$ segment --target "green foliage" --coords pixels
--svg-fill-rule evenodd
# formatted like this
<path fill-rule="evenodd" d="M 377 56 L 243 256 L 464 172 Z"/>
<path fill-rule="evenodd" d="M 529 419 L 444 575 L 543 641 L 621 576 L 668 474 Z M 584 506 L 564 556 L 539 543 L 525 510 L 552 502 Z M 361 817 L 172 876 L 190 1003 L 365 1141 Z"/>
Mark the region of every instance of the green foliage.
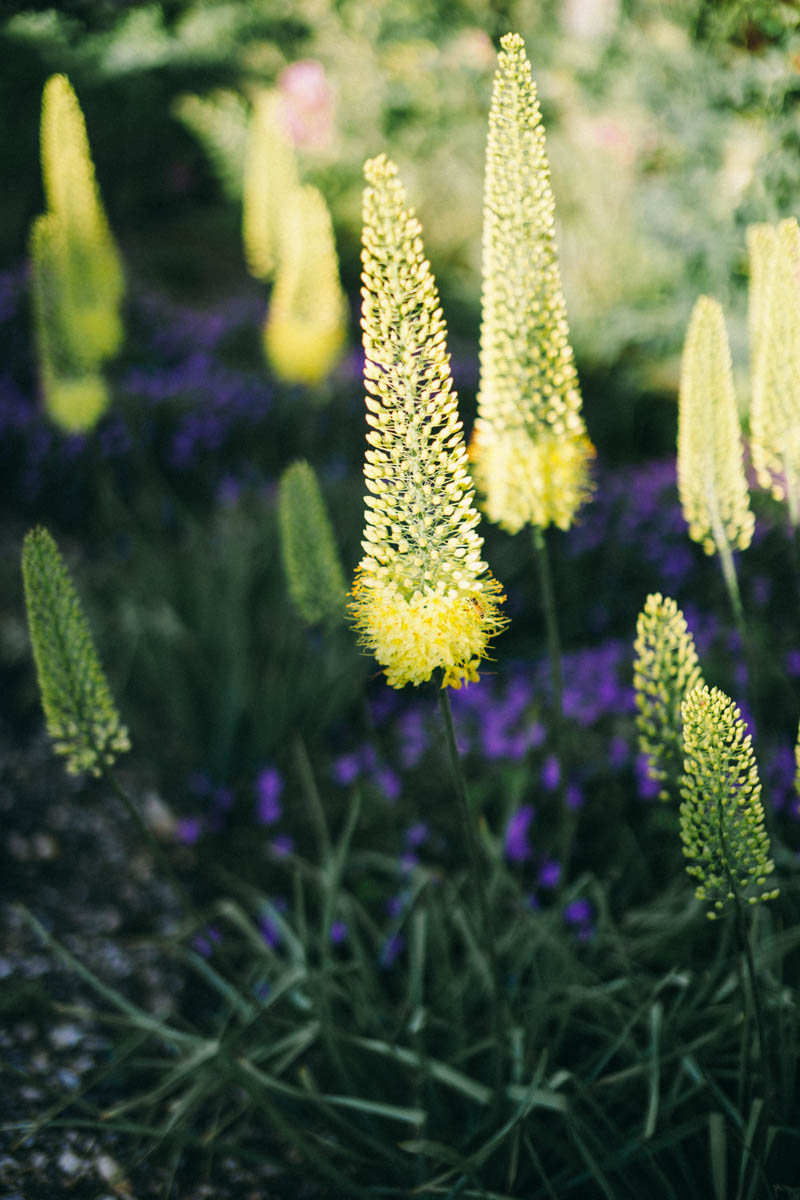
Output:
<path fill-rule="evenodd" d="M 660 798 L 666 801 L 677 784 L 683 765 L 682 703 L 688 694 L 703 681 L 694 642 L 683 614 L 673 599 L 656 593 L 648 596 L 637 620 L 634 669 L 635 698 L 637 710 L 636 724 L 640 750 L 647 757 L 649 776 L 661 783 Z"/>
<path fill-rule="evenodd" d="M 29 629 L 47 727 L 57 753 L 67 757 L 66 769 L 72 775 L 87 771 L 97 776 L 130 746 L 127 730 L 121 723 L 93 643 L 90 630 L 76 591 L 55 542 L 45 528 L 35 528 L 26 535 L 23 546 L 22 567 Z"/>
<path fill-rule="evenodd" d="M 769 856 L 769 841 L 765 827 L 759 778 L 750 738 L 737 705 L 719 689 L 701 685 L 688 695 L 682 705 L 685 754 L 681 794 L 680 826 L 684 855 L 690 861 L 686 871 L 699 881 L 695 896 L 709 905 L 711 919 L 723 910 L 728 901 L 746 900 L 752 904 L 777 897 L 778 889 L 770 886 L 774 865 Z"/>
<path fill-rule="evenodd" d="M 278 514 L 282 559 L 290 596 L 301 618 L 311 625 L 321 623 L 331 627 L 344 621 L 347 586 L 344 571 L 340 561 L 331 524 L 315 473 L 307 461 L 300 460 L 291 464 L 283 473 L 279 487 Z"/>

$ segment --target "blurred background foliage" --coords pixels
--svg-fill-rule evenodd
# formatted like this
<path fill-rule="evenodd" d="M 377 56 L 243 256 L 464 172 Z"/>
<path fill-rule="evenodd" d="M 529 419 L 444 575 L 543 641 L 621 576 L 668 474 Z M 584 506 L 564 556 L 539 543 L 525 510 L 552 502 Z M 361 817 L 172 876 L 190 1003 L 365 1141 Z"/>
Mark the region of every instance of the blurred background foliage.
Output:
<path fill-rule="evenodd" d="M 41 208 L 37 129 L 42 84 L 52 71 L 66 71 L 82 101 L 104 200 L 133 271 L 153 273 L 174 287 L 215 289 L 242 269 L 237 212 L 204 146 L 179 116 L 181 96 L 226 97 L 230 127 L 236 125 L 235 97 L 243 123 L 253 90 L 278 83 L 289 64 L 311 59 L 322 65 L 331 94 L 326 127 L 299 134 L 303 175 L 322 190 L 333 212 L 347 287 L 357 284 L 362 162 L 385 149 L 398 163 L 424 223 L 427 249 L 444 294 L 457 349 L 459 335 L 475 344 L 480 246 L 481 179 L 495 39 L 511 27 L 526 38 L 541 96 L 557 202 L 565 281 L 575 346 L 590 399 L 596 372 L 605 392 L 608 371 L 634 407 L 630 386 L 656 396 L 674 392 L 677 354 L 692 302 L 700 290 L 716 295 L 733 319 L 734 358 L 743 359 L 745 225 L 788 215 L 800 181 L 796 108 L 800 85 L 800 12 L 795 4 L 640 0 L 510 0 L 506 3 L 406 1 L 382 7 L 353 0 L 204 0 L 116 4 L 85 1 L 68 4 L 4 4 L 0 9 L 0 83 L 4 111 L 15 114 L 0 133 L 0 156 L 13 183 L 0 197 L 0 258 L 13 263 L 24 254 L 31 219 Z"/>

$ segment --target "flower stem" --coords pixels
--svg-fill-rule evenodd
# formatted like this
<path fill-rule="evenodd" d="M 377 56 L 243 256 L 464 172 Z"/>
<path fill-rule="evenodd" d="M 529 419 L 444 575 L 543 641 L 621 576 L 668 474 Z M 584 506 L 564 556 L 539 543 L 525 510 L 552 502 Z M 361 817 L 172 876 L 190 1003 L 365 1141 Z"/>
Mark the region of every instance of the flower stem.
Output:
<path fill-rule="evenodd" d="M 496 1097 L 499 1097 L 502 1078 L 502 1026 L 499 1001 L 499 967 L 492 919 L 482 869 L 474 814 L 470 804 L 465 776 L 457 745 L 449 691 L 448 687 L 439 687 L 438 692 L 439 705 L 443 720 L 451 767 L 470 861 L 472 881 L 477 895 L 480 912 L 484 945 L 489 961 L 493 1030 L 497 1049 L 494 1055 Z"/>
<path fill-rule="evenodd" d="M 144 819 L 137 806 L 128 794 L 121 786 L 115 776 L 110 770 L 106 770 L 103 776 L 123 803 L 128 813 L 143 836 L 160 868 L 172 884 L 187 914 L 195 915 L 196 911 L 192 899 L 165 852 L 155 835 Z"/>
<path fill-rule="evenodd" d="M 559 769 L 559 795 L 561 810 L 561 839 L 560 852 L 562 885 L 566 881 L 576 822 L 574 814 L 567 806 L 563 759 L 563 678 L 562 657 L 554 590 L 548 550 L 544 532 L 540 527 L 533 525 L 532 538 L 539 579 L 547 642 L 552 690 L 552 713 L 555 754 Z"/>

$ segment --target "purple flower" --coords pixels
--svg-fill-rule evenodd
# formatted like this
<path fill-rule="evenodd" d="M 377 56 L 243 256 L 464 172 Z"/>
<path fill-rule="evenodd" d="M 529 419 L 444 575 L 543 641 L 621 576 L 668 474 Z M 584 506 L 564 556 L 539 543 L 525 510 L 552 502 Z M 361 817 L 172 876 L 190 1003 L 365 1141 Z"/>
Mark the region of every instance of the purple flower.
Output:
<path fill-rule="evenodd" d="M 344 787 L 353 783 L 359 776 L 361 769 L 361 765 L 358 754 L 350 753 L 339 756 L 333 761 L 332 774 L 335 781 Z"/>
<path fill-rule="evenodd" d="M 561 775 L 560 765 L 555 754 L 550 754 L 546 758 L 542 768 L 541 777 L 542 785 L 548 790 L 553 791 L 559 786 Z"/>
<path fill-rule="evenodd" d="M 657 798 L 661 789 L 661 783 L 650 776 L 647 755 L 637 754 L 635 761 L 635 769 L 638 793 L 642 800 L 652 800 Z"/>
<path fill-rule="evenodd" d="M 791 650 L 786 654 L 785 665 L 787 673 L 792 677 L 800 677 L 800 650 Z"/>
<path fill-rule="evenodd" d="M 279 924 L 275 916 L 285 913 L 289 905 L 285 897 L 279 896 L 274 899 L 271 907 L 272 911 L 267 910 L 259 917 L 258 926 L 266 944 L 276 950 L 284 939 Z"/>
<path fill-rule="evenodd" d="M 397 728 L 399 739 L 399 757 L 401 765 L 407 768 L 411 768 L 417 764 L 424 753 L 428 743 L 428 736 L 425 730 L 422 715 L 419 709 L 414 708 L 406 712 L 398 719 Z"/>
<path fill-rule="evenodd" d="M 608 757 L 610 765 L 614 768 L 618 769 L 626 765 L 629 757 L 630 751 L 627 739 L 620 735 L 615 735 L 611 740 Z"/>
<path fill-rule="evenodd" d="M 280 858 L 285 857 L 292 853 L 294 846 L 293 838 L 289 835 L 283 834 L 273 839 L 271 843 L 271 849 L 274 856 Z"/>
<path fill-rule="evenodd" d="M 403 891 L 391 897 L 386 901 L 386 910 L 388 915 L 396 920 L 403 912 L 408 902 L 409 894 L 407 891 Z"/>
<path fill-rule="evenodd" d="M 273 917 L 269 915 L 265 915 L 260 918 L 258 923 L 259 929 L 266 944 L 273 949 L 277 949 L 281 943 L 282 937 L 280 930 Z"/>
<path fill-rule="evenodd" d="M 335 920 L 330 927 L 330 938 L 333 943 L 338 945 L 345 941 L 348 936 L 348 927 L 346 923 L 340 920 Z"/>
<path fill-rule="evenodd" d="M 422 822 L 417 822 L 408 828 L 406 832 L 405 839 L 407 846 L 412 849 L 418 847 L 428 839 L 430 832 L 429 826 Z"/>
<path fill-rule="evenodd" d="M 208 926 L 204 934 L 200 933 L 196 934 L 192 941 L 193 948 L 203 957 L 209 957 L 212 952 L 214 944 L 218 944 L 221 940 L 221 935 L 218 929 L 214 926 Z"/>
<path fill-rule="evenodd" d="M 397 958 L 402 952 L 405 946 L 405 937 L 401 934 L 397 933 L 387 938 L 381 950 L 379 957 L 379 963 L 381 967 L 387 968 L 393 965 Z"/>
<path fill-rule="evenodd" d="M 532 854 L 527 835 L 529 827 L 535 815 L 535 811 L 532 805 L 523 805 L 512 815 L 506 828 L 504 850 L 506 857 L 513 862 L 521 862 L 530 858 Z"/>
<path fill-rule="evenodd" d="M 539 872 L 539 885 L 543 888 L 548 889 L 552 889 L 558 886 L 561 878 L 562 870 L 561 864 L 555 860 L 550 859 L 544 861 Z"/>
<path fill-rule="evenodd" d="M 584 801 L 583 793 L 579 785 L 575 781 L 570 781 L 567 786 L 566 790 L 565 801 L 566 805 L 570 810 L 575 811 L 583 807 Z"/>
<path fill-rule="evenodd" d="M 399 798 L 402 790 L 401 780 L 395 771 L 388 767 L 381 767 L 375 772 L 374 781 L 383 793 L 387 800 L 393 803 Z"/>
<path fill-rule="evenodd" d="M 201 817 L 180 817 L 175 824 L 175 835 L 178 841 L 185 845 L 194 845 L 199 839 L 205 830 L 205 822 Z"/>
<path fill-rule="evenodd" d="M 564 919 L 568 924 L 578 926 L 586 926 L 591 922 L 593 914 L 593 909 L 591 903 L 587 900 L 583 898 L 579 898 L 566 905 L 563 913 Z"/>
<path fill-rule="evenodd" d="M 283 809 L 279 800 L 283 790 L 283 780 L 277 769 L 273 767 L 266 767 L 258 775 L 255 782 L 257 818 L 260 824 L 267 825 L 273 824 L 281 818 Z"/>

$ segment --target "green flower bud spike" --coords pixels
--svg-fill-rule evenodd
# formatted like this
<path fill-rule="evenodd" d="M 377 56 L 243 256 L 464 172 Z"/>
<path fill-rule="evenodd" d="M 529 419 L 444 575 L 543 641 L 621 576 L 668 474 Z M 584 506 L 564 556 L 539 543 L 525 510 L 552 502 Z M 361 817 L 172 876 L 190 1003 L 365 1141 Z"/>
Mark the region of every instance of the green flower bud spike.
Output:
<path fill-rule="evenodd" d="M 478 413 L 470 446 L 473 472 L 488 518 L 513 534 L 528 523 L 541 529 L 553 524 L 566 531 L 573 523 L 577 510 L 591 494 L 589 466 L 595 454 L 583 422 L 579 384 L 571 347 L 554 230 L 554 203 L 536 88 L 522 38 L 511 32 L 502 38 L 489 118 L 484 199 L 482 313 Z"/>
<path fill-rule="evenodd" d="M 637 710 L 636 723 L 640 750 L 648 758 L 648 776 L 662 784 L 659 794 L 661 800 L 670 799 L 669 783 L 677 787 L 683 768 L 684 754 L 682 704 L 687 695 L 703 681 L 694 642 L 683 615 L 674 600 L 656 593 L 648 596 L 637 621 L 634 670 L 635 701 Z"/>
<path fill-rule="evenodd" d="M 464 681 L 476 680 L 490 638 L 507 624 L 500 614 L 501 590 L 481 558 L 483 540 L 476 531 L 479 519 L 467 470 L 467 457 L 445 343 L 446 330 L 434 279 L 424 253 L 420 224 L 408 204 L 394 164 L 382 155 L 365 164 L 362 313 L 368 427 L 364 473 L 368 493 L 365 498 L 364 556 L 357 569 L 350 609 L 362 645 L 376 655 L 392 687 L 423 683 L 441 668 L 444 686 L 459 688 Z"/>
<path fill-rule="evenodd" d="M 117 755 L 130 749 L 128 733 L 121 723 L 93 643 L 89 626 L 73 584 L 54 540 L 45 528 L 35 528 L 26 535 L 23 546 L 22 567 L 27 615 L 40 692 L 48 730 L 56 752 L 65 756 L 68 774 L 88 772 L 96 776 L 113 763 Z"/>
<path fill-rule="evenodd" d="M 730 903 L 769 901 L 779 894 L 772 878 L 775 866 L 770 858 L 760 784 L 751 742 L 737 705 L 721 690 L 703 685 L 694 689 L 683 702 L 684 774 L 681 783 L 680 833 L 689 875 L 698 880 L 696 897 L 710 906 L 707 915 L 713 920 Z"/>
<path fill-rule="evenodd" d="M 282 558 L 290 596 L 301 618 L 311 625 L 320 623 L 332 626 L 344 621 L 347 584 L 338 554 L 332 528 L 315 473 L 304 459 L 291 464 L 282 475 L 279 487 L 278 512 Z"/>

